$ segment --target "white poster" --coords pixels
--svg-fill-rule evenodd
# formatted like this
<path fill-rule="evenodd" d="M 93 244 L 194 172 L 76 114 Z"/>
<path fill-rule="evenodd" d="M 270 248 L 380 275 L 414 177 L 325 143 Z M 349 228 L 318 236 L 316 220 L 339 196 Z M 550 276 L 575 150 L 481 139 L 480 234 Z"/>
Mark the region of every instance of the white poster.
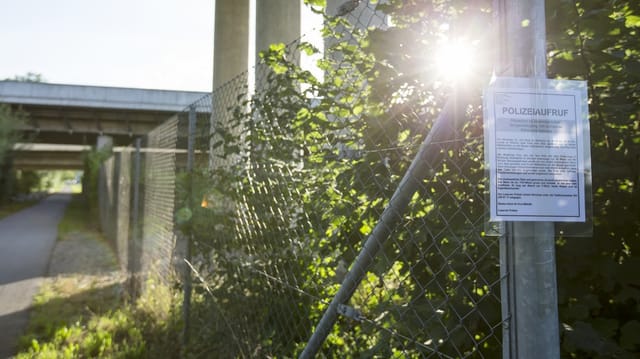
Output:
<path fill-rule="evenodd" d="M 485 120 L 485 146 L 490 175 L 490 221 L 530 221 L 585 222 L 585 199 L 583 139 L 582 123 L 586 115 L 583 110 L 584 92 L 576 90 L 562 89 L 539 85 L 540 81 L 554 81 L 550 80 L 536 80 L 538 85 L 533 88 L 505 87 L 489 87 L 485 92 L 484 104 Z"/>

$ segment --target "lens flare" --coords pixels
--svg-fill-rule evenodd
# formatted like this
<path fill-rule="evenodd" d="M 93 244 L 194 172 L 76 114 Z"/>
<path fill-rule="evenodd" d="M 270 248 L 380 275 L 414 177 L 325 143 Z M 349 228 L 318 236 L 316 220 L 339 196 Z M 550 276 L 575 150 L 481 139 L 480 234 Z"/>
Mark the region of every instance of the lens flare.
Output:
<path fill-rule="evenodd" d="M 460 41 L 456 41 L 454 42 L 446 42 L 441 45 L 435 55 L 435 65 L 438 76 L 447 81 L 459 82 L 473 74 L 474 66 L 476 60 L 474 54 L 474 48 L 471 44 Z"/>

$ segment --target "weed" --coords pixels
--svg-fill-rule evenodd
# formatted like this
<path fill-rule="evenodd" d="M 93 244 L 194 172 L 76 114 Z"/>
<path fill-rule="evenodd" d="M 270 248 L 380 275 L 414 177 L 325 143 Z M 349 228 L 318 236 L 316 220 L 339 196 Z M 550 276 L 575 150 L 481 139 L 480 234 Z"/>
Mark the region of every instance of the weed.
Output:
<path fill-rule="evenodd" d="M 93 357 L 124 358 L 178 357 L 180 353 L 179 333 L 181 329 L 179 310 L 180 297 L 170 286 L 149 280 L 144 287 L 148 289 L 135 303 L 128 300 L 123 292 L 122 276 L 114 275 L 117 263 L 107 260 L 114 256 L 109 247 L 89 223 L 85 201 L 75 195 L 59 227 L 59 237 L 66 244 L 90 246 L 99 249 L 94 258 L 90 261 L 79 261 L 77 266 L 96 267 L 96 263 L 111 263 L 105 271 L 96 273 L 96 268 L 78 268 L 45 280 L 34 300 L 30 323 L 26 334 L 20 339 L 18 359 L 35 358 L 88 358 Z"/>
<path fill-rule="evenodd" d="M 94 232 L 97 228 L 97 222 L 91 215 L 88 209 L 86 200 L 83 195 L 78 194 L 74 194 L 67 208 L 64 216 L 58 226 L 58 239 L 64 239 L 65 235 L 75 231 L 84 232 Z"/>

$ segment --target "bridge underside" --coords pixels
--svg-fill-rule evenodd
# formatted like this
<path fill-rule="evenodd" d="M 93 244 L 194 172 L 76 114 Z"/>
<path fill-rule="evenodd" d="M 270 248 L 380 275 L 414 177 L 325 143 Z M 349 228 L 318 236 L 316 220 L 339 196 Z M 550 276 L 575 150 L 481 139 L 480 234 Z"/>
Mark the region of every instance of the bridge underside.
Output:
<path fill-rule="evenodd" d="M 82 170 L 84 166 L 84 158 L 85 154 L 90 148 L 90 146 L 69 145 L 28 144 L 26 145 L 19 145 L 12 158 L 12 165 L 15 169 L 26 170 Z"/>
<path fill-rule="evenodd" d="M 23 136 L 21 142 L 29 144 L 46 144 L 55 146 L 18 146 L 13 155 L 14 168 L 25 169 L 82 169 L 84 153 L 91 146 L 95 146 L 99 136 L 109 136 L 112 140 L 113 146 L 126 146 L 132 143 L 136 137 L 143 136 L 161 123 L 207 94 L 203 92 L 193 92 L 69 85 L 7 81 L 0 81 L 0 103 L 9 104 L 14 111 L 23 111 L 27 116 L 27 121 L 19 126 Z M 55 145 L 73 145 L 64 147 L 56 147 Z"/>
<path fill-rule="evenodd" d="M 24 141 L 36 143 L 71 144 L 78 145 L 95 145 L 97 136 L 104 135 L 112 137 L 114 145 L 121 146 L 131 143 L 134 138 L 145 134 L 174 114 L 176 112 L 156 111 L 111 109 L 29 105 L 12 105 L 13 110 L 20 110 L 28 114 L 28 122 L 20 127 L 23 133 Z"/>

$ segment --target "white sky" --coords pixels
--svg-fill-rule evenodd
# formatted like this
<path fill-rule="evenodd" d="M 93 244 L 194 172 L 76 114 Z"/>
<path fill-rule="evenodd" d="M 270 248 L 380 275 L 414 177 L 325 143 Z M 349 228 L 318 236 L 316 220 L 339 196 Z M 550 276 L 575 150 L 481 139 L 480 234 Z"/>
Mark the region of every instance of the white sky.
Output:
<path fill-rule="evenodd" d="M 31 72 L 40 73 L 47 82 L 54 83 L 199 91 L 211 91 L 212 81 L 214 0 L 0 0 L 0 80 Z"/>

